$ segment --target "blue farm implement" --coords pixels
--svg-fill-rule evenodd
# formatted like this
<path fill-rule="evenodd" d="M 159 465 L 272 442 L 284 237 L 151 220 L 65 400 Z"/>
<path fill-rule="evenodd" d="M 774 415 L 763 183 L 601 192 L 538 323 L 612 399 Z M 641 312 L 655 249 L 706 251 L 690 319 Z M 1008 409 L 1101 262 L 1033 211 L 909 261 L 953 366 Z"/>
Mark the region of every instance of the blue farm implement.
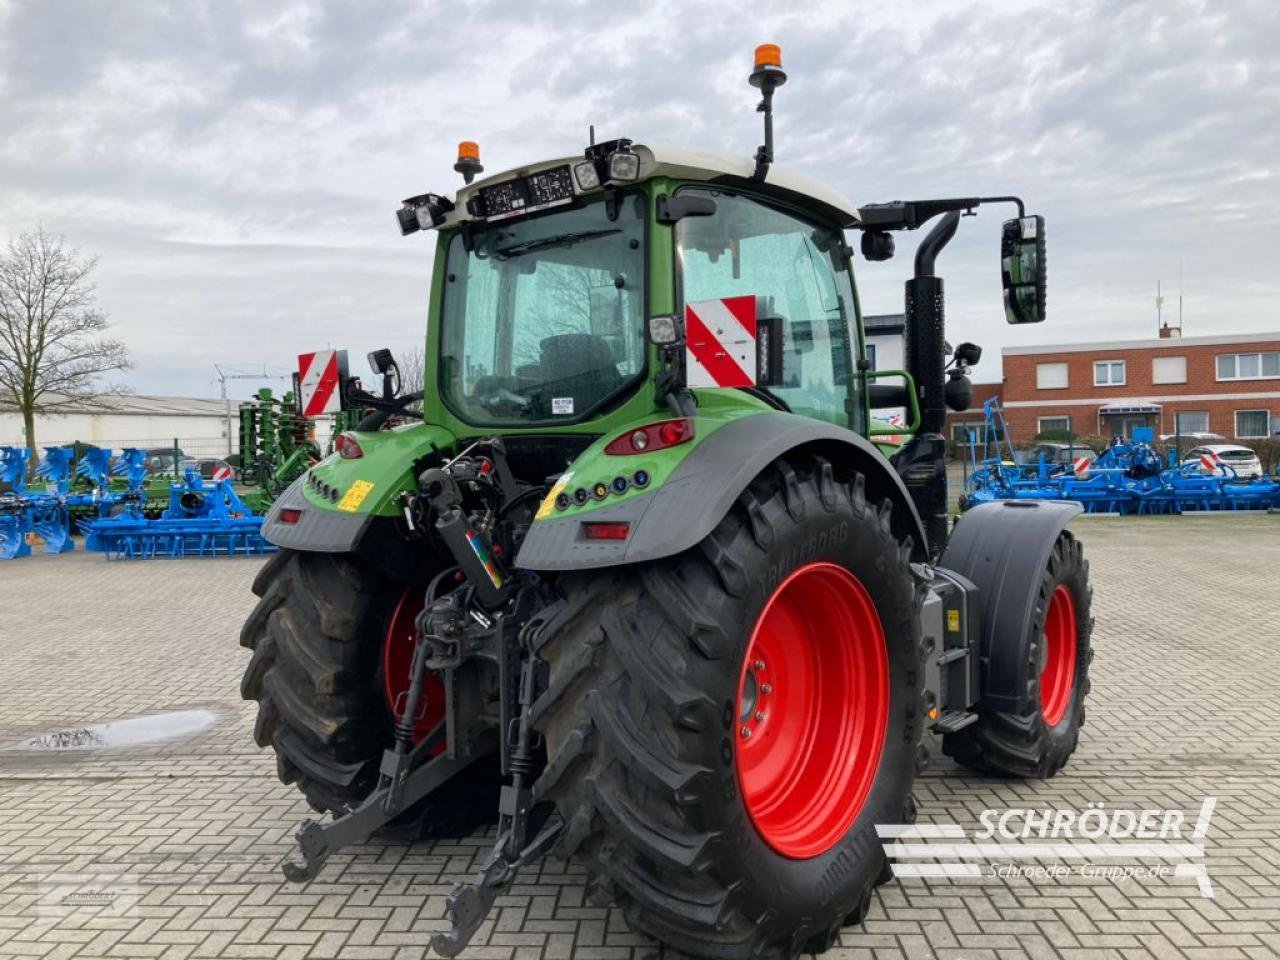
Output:
<path fill-rule="evenodd" d="M 171 484 L 168 507 L 159 519 L 146 519 L 136 507 L 114 515 L 82 520 L 79 527 L 86 537 L 85 549 L 105 553 L 109 558 L 148 559 L 157 557 L 178 558 L 193 556 L 234 556 L 273 552 L 275 548 L 260 535 L 262 517 L 253 513 L 236 494 L 230 479 L 205 482 L 194 469 L 187 469 L 183 481 Z"/>
<path fill-rule="evenodd" d="M 1042 456 L 1037 463 L 1020 463 L 1009 440 L 1002 410 L 993 399 L 984 404 L 985 421 L 981 437 L 973 437 L 969 475 L 961 502 L 962 509 L 997 500 L 1063 500 L 1079 502 L 1086 512 L 1151 515 L 1211 511 L 1265 510 L 1280 507 L 1280 479 L 1265 477 L 1243 481 L 1229 464 L 1221 461 L 1177 464 L 1175 452 L 1170 454 L 1171 465 L 1166 468 L 1160 454 L 1146 442 L 1116 442 L 1095 457 L 1077 456 L 1071 464 L 1047 463 Z"/>
<path fill-rule="evenodd" d="M 0 559 L 14 559 L 31 554 L 30 538 L 43 540 L 46 553 L 57 554 L 75 549 L 71 533 L 77 526 L 86 536 L 86 550 L 104 552 L 110 557 L 138 558 L 231 555 L 268 552 L 275 549 L 260 536 L 262 518 L 247 507 L 236 494 L 229 479 L 205 483 L 194 470 L 187 470 L 184 481 L 169 484 L 167 508 L 158 520 L 144 517 L 148 471 L 146 450 L 128 447 L 113 458 L 109 450 L 85 446 L 76 457 L 72 447 L 47 447 L 34 475 L 44 488 L 27 487 L 28 449 L 14 446 L 0 449 Z"/>

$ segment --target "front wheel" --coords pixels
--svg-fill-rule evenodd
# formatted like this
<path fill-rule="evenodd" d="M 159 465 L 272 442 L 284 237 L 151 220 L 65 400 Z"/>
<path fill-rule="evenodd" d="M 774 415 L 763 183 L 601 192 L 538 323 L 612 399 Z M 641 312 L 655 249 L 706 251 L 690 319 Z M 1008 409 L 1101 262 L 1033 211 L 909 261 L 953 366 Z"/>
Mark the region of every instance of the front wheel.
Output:
<path fill-rule="evenodd" d="M 785 957 L 829 947 L 841 925 L 862 921 L 875 883 L 888 877 L 876 825 L 911 820 L 922 678 L 917 659 L 919 587 L 908 566 L 910 544 L 894 540 L 887 503 L 868 502 L 861 477 L 836 478 L 830 464 L 816 460 L 778 463 L 748 489 L 706 541 L 676 558 L 561 581 L 568 600 L 543 655 L 550 665 L 549 689 L 534 707 L 535 723 L 547 739 L 548 763 L 534 793 L 555 802 L 567 824 L 560 853 L 577 851 L 601 897 L 621 904 L 632 926 L 686 953 L 718 958 Z"/>
<path fill-rule="evenodd" d="M 1066 530 L 1059 534 L 1038 585 L 1031 641 L 1024 646 L 1028 676 L 1036 678 L 1028 704 L 1020 713 L 979 709 L 979 721 L 943 739 L 943 751 L 965 766 L 984 772 L 1041 778 L 1053 776 L 1064 766 L 1078 745 L 1080 730 L 1085 721 L 1085 700 L 1090 688 L 1088 673 L 1093 657 L 1091 604 L 1092 592 L 1082 545 Z"/>

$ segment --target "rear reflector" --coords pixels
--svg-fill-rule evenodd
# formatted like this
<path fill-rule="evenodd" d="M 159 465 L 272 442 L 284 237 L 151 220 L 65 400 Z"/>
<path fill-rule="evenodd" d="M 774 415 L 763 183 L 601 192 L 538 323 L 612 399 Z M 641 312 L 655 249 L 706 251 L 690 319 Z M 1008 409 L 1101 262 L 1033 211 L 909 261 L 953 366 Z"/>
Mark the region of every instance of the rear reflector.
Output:
<path fill-rule="evenodd" d="M 288 524 L 293 524 L 297 523 L 301 516 L 302 510 L 295 508 L 282 508 L 278 515 L 278 520 L 283 523 Z"/>
<path fill-rule="evenodd" d="M 583 522 L 584 538 L 591 540 L 609 540 L 616 541 L 625 540 L 629 533 L 629 522 Z"/>

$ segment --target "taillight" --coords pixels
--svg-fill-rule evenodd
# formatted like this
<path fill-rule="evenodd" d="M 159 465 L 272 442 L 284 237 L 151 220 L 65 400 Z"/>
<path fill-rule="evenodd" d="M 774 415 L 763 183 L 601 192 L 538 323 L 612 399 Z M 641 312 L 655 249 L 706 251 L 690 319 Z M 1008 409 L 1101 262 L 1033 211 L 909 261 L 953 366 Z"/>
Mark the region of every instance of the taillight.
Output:
<path fill-rule="evenodd" d="M 634 455 L 651 452 L 688 442 L 694 438 L 694 422 L 686 417 L 648 424 L 629 431 L 610 442 L 605 448 L 605 454 L 617 456 Z"/>
<path fill-rule="evenodd" d="M 357 459 L 363 457 L 363 451 L 357 439 L 352 434 L 345 432 L 338 435 L 334 443 L 335 449 L 342 459 Z"/>
<path fill-rule="evenodd" d="M 301 510 L 296 508 L 282 508 L 279 512 L 278 519 L 281 523 L 290 524 L 294 524 L 298 522 L 301 516 Z"/>
<path fill-rule="evenodd" d="M 584 538 L 591 540 L 609 540 L 614 541 L 625 540 L 629 533 L 629 522 L 583 522 Z"/>

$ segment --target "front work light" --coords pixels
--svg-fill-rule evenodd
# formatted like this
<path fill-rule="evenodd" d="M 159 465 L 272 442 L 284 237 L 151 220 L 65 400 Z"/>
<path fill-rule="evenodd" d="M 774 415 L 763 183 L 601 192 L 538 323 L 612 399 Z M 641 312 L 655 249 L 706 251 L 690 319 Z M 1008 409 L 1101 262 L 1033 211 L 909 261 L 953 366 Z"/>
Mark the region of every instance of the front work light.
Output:
<path fill-rule="evenodd" d="M 577 164 L 573 168 L 574 177 L 580 191 L 594 190 L 600 186 L 600 179 L 593 160 L 588 160 Z"/>
<path fill-rule="evenodd" d="M 666 345 L 676 343 L 680 334 L 677 325 L 677 318 L 673 315 L 662 315 L 649 318 L 648 325 L 650 342 L 659 345 Z"/>
<path fill-rule="evenodd" d="M 623 147 L 612 154 L 609 159 L 609 176 L 611 180 L 629 182 L 637 180 L 639 175 L 640 163 L 639 157 L 627 147 Z"/>
<path fill-rule="evenodd" d="M 405 199 L 397 213 L 397 219 L 402 235 L 406 235 L 422 230 L 429 230 L 440 226 L 446 220 L 446 215 L 454 209 L 454 204 L 448 199 L 439 195 L 429 193 Z"/>

